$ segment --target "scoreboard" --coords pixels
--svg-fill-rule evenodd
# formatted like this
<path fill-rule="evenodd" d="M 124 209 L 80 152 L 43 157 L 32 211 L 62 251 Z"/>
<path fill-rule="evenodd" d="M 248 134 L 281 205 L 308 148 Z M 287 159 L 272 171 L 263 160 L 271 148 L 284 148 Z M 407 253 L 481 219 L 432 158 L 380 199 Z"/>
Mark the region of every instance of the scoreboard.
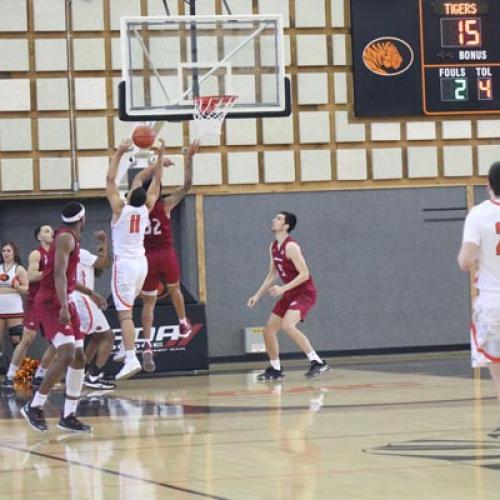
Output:
<path fill-rule="evenodd" d="M 357 116 L 455 115 L 500 113 L 500 0 L 453 1 L 447 0 L 351 0 L 355 97 L 355 112 Z M 367 22 L 366 13 L 371 21 Z"/>

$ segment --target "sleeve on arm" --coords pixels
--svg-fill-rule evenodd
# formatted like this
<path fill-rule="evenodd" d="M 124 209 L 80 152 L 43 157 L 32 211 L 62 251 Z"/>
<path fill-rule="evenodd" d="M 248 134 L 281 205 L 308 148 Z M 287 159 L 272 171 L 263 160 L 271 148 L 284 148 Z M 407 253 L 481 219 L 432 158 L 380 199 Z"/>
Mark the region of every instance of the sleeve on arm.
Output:
<path fill-rule="evenodd" d="M 472 210 L 467 216 L 465 220 L 464 228 L 463 232 L 463 236 L 462 243 L 469 242 L 474 243 L 479 246 L 480 244 L 480 222 L 476 211 Z"/>

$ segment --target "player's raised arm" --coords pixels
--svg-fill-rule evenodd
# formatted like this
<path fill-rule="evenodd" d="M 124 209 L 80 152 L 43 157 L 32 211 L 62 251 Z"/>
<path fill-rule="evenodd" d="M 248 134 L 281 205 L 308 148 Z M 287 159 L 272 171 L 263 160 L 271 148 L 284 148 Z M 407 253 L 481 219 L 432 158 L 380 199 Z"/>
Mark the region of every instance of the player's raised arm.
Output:
<path fill-rule="evenodd" d="M 183 199 L 191 188 L 193 175 L 193 159 L 195 155 L 199 150 L 200 146 L 200 141 L 195 140 L 185 152 L 184 181 L 183 185 L 164 200 L 164 206 L 166 211 L 169 212 Z"/>
<path fill-rule="evenodd" d="M 149 211 L 152 210 L 156 201 L 160 195 L 162 173 L 163 169 L 163 159 L 165 144 L 163 140 L 159 139 L 160 144 L 160 148 L 158 150 L 158 157 L 154 167 L 153 175 L 152 180 L 148 188 L 147 192 L 146 205 Z"/>
<path fill-rule="evenodd" d="M 267 293 L 268 289 L 272 286 L 275 281 L 277 277 L 277 273 L 272 256 L 272 244 L 269 248 L 270 260 L 268 273 L 266 276 L 260 287 L 254 295 L 248 299 L 247 306 L 253 308 L 261 297 Z"/>
<path fill-rule="evenodd" d="M 130 150 L 132 143 L 130 139 L 126 139 L 118 146 L 117 150 L 110 163 L 106 178 L 106 194 L 114 215 L 119 213 L 123 207 L 124 203 L 120 196 L 116 180 L 121 159 L 124 153 Z"/>
<path fill-rule="evenodd" d="M 61 305 L 59 318 L 62 324 L 69 324 L 71 319 L 69 309 L 67 289 L 67 280 L 66 273 L 69 261 L 70 253 L 75 249 L 75 238 L 68 233 L 63 233 L 57 237 L 55 244 L 54 279 L 55 290 L 60 304 Z"/>

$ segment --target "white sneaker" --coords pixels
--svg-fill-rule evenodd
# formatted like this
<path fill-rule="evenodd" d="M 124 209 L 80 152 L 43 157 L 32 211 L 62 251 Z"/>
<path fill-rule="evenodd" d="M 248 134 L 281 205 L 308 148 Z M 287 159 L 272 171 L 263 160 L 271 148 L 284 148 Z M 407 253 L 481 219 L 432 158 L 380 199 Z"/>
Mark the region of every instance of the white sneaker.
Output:
<path fill-rule="evenodd" d="M 135 358 L 131 360 L 126 360 L 122 368 L 115 377 L 116 380 L 123 380 L 127 379 L 131 377 L 142 370 L 141 365 L 137 357 L 133 357 Z"/>
<path fill-rule="evenodd" d="M 118 362 L 123 362 L 125 358 L 125 350 L 123 344 L 121 344 L 119 350 L 115 353 L 113 357 L 113 361 Z"/>

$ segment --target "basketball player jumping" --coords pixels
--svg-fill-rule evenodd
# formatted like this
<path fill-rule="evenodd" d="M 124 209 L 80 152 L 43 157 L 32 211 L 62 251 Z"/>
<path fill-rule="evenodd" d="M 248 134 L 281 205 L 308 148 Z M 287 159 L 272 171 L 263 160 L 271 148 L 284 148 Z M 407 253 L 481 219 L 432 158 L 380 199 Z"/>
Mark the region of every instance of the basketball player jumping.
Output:
<path fill-rule="evenodd" d="M 112 292 L 122 331 L 122 343 L 125 361 L 123 367 L 116 376 L 116 380 L 126 379 L 141 371 L 141 365 L 136 355 L 135 348 L 135 327 L 132 317 L 132 309 L 136 298 L 142 289 L 147 273 L 147 260 L 145 256 L 144 241 L 144 235 L 149 222 L 149 213 L 153 208 L 157 199 L 162 170 L 161 158 L 156 164 L 152 182 L 147 191 L 140 187 L 131 190 L 126 203 L 121 199 L 116 181 L 120 161 L 124 153 L 132 147 L 132 141 L 128 139 L 121 143 L 111 161 L 106 180 L 106 193 L 113 213 L 111 226 L 114 255 L 112 275 Z M 114 359 L 119 360 L 121 356 L 115 355 Z"/>
<path fill-rule="evenodd" d="M 475 286 L 480 292 L 474 304 L 473 313 L 473 321 L 471 325 L 471 360 L 473 368 L 487 366 L 492 377 L 497 397 L 500 403 L 500 248 L 499 244 L 500 224 L 500 162 L 495 162 L 490 168 L 488 176 L 489 184 L 488 188 L 490 199 L 472 208 L 466 218 L 463 231 L 463 241 L 458 257 L 458 263 L 462 271 L 472 271 L 477 265 L 477 272 Z"/>
<path fill-rule="evenodd" d="M 256 378 L 260 380 L 277 380 L 284 377 L 279 357 L 279 347 L 277 335 L 280 329 L 284 330 L 309 359 L 310 367 L 304 375 L 308 378 L 315 377 L 330 369 L 329 365 L 322 361 L 311 345 L 308 339 L 296 326 L 299 321 L 303 321 L 309 311 L 315 303 L 317 294 L 315 286 L 299 246 L 288 234 L 296 227 L 296 216 L 290 212 L 282 211 L 275 216 L 272 222 L 272 230 L 274 234 L 275 240 L 269 247 L 270 257 L 269 272 L 256 293 L 247 302 L 248 307 L 253 308 L 261 297 L 267 292 L 274 297 L 280 297 L 268 319 L 264 332 L 264 339 L 267 353 L 270 359 L 270 366 Z M 283 282 L 283 286 L 273 285 L 278 275 Z"/>
<path fill-rule="evenodd" d="M 200 143 L 196 141 L 185 151 L 184 174 L 184 184 L 164 199 L 158 199 L 149 215 L 149 225 L 146 232 L 144 241 L 148 263 L 148 273 L 142 291 L 143 300 L 142 317 L 143 336 L 145 341 L 143 356 L 143 367 L 145 371 L 151 372 L 155 371 L 155 366 L 151 344 L 151 331 L 154 319 L 154 310 L 157 298 L 158 288 L 161 282 L 165 282 L 179 320 L 180 335 L 187 337 L 191 332 L 192 327 L 186 315 L 185 304 L 180 285 L 180 269 L 174 245 L 171 224 L 171 211 L 184 199 L 192 184 L 193 158 L 199 149 Z M 136 175 L 132 184 L 132 188 L 142 186 L 147 188 L 155 167 L 151 165 Z M 161 140 L 161 149 L 158 156 L 158 161 L 162 160 L 164 144 Z M 163 166 L 167 167 L 172 164 L 169 159 L 163 159 Z M 161 184 L 156 191 L 159 198 L 161 190 Z"/>
<path fill-rule="evenodd" d="M 42 432 L 48 431 L 43 408 L 52 388 L 66 370 L 64 409 L 58 424 L 58 428 L 75 432 L 90 432 L 92 427 L 82 422 L 75 416 L 83 382 L 85 361 L 83 346 L 83 335 L 80 329 L 80 324 L 75 305 L 69 298 L 75 287 L 90 297 L 100 305 L 105 305 L 104 298 L 85 287 L 77 284 L 76 273 L 79 255 L 81 233 L 85 224 L 85 207 L 79 203 L 71 202 L 63 208 L 62 217 L 64 224 L 57 232 L 48 252 L 46 265 L 35 300 L 35 316 L 44 336 L 56 348 L 56 356 L 48 368 L 39 389 L 35 394 L 32 400 L 27 402 L 21 410 L 22 414 L 32 428 Z"/>
<path fill-rule="evenodd" d="M 14 350 L 11 361 L 3 386 L 6 388 L 13 388 L 15 375 L 26 355 L 28 349 L 34 341 L 36 335 L 37 325 L 34 313 L 34 299 L 39 288 L 46 262 L 48 251 L 53 240 L 54 231 L 50 225 L 39 225 L 35 230 L 35 239 L 39 242 L 39 246 L 30 253 L 28 259 L 28 267 L 27 271 L 29 283 L 29 287 L 25 306 L 24 319 L 24 328 L 21 340 Z M 42 377 L 45 372 L 43 370 Z"/>

